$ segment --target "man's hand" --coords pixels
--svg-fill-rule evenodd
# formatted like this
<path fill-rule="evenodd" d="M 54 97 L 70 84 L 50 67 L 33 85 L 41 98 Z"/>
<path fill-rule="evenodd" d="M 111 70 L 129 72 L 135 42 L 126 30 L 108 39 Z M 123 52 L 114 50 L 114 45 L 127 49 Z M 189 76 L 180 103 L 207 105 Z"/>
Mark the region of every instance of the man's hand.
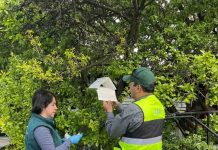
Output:
<path fill-rule="evenodd" d="M 115 107 L 116 108 L 120 103 L 121 102 L 115 101 L 113 103 L 113 107 Z"/>
<path fill-rule="evenodd" d="M 111 101 L 103 101 L 103 106 L 106 112 L 113 112 L 113 102 Z"/>

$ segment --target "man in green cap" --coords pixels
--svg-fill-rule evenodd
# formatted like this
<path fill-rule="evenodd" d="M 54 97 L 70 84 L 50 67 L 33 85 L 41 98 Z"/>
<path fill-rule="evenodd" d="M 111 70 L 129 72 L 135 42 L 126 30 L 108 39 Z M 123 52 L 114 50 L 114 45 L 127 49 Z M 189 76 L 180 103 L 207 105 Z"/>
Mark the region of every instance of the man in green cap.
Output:
<path fill-rule="evenodd" d="M 164 107 L 163 106 L 153 93 L 154 91 L 155 78 L 153 72 L 148 69 L 149 68 L 141 67 L 132 71 L 132 75 L 127 75 L 123 77 L 123 81 L 127 82 L 129 83 L 131 96 L 136 102 L 130 104 L 125 108 L 119 103 L 116 104 L 116 108 L 118 111 L 120 113 L 114 116 L 113 111 L 113 102 L 109 101 L 104 101 L 103 106 L 107 113 L 106 128 L 107 132 L 110 137 L 115 138 L 121 137 L 117 147 L 114 147 L 114 150 L 162 150 L 162 138 L 163 126 L 165 115 Z"/>

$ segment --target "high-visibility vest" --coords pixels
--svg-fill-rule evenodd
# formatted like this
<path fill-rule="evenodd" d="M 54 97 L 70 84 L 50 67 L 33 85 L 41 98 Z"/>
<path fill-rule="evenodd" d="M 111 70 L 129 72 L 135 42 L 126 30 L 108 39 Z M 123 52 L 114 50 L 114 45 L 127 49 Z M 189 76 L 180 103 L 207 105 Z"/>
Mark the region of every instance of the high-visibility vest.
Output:
<path fill-rule="evenodd" d="M 125 150 L 162 150 L 162 138 L 163 126 L 165 115 L 164 107 L 163 106 L 159 100 L 157 99 L 155 95 L 150 95 L 145 98 L 142 99 L 135 102 L 134 103 L 140 107 L 143 112 L 144 117 L 144 121 L 141 126 L 131 133 L 127 131 L 125 135 L 123 136 L 119 142 L 119 144 L 120 148 L 114 148 L 114 150 L 120 150 L 118 149 Z"/>

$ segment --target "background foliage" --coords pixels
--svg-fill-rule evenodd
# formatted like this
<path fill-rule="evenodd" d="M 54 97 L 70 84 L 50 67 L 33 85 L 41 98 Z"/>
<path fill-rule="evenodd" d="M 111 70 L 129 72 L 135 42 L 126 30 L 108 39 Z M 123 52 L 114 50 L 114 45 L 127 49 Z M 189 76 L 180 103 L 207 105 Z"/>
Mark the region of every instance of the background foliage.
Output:
<path fill-rule="evenodd" d="M 134 0 L 130 1 L 124 0 L 117 1 L 103 0 L 99 1 L 79 0 L 55 0 L 51 1 L 13 0 L 1 0 L 0 5 L 0 88 L 0 127 L 10 138 L 12 143 L 16 149 L 23 149 L 26 125 L 30 115 L 31 101 L 31 96 L 36 89 L 42 87 L 57 93 L 59 110 L 56 120 L 61 133 L 68 132 L 72 134 L 77 133 L 83 126 L 84 137 L 81 143 L 77 148 L 85 146 L 94 149 L 110 149 L 115 141 L 110 140 L 106 134 L 104 127 L 105 114 L 100 103 L 97 99 L 95 92 L 86 89 L 97 77 L 109 76 L 117 86 L 117 95 L 120 100 L 125 99 L 128 94 L 126 86 L 120 79 L 124 74 L 131 73 L 131 69 L 141 66 L 149 67 L 157 75 L 157 85 L 155 93 L 165 106 L 168 113 L 176 113 L 174 105 L 176 101 L 186 102 L 188 111 L 196 111 L 217 110 L 218 98 L 218 67 L 217 54 L 218 16 L 217 12 L 218 4 L 217 0 L 195 0 L 185 1 L 179 0 L 175 1 L 163 0 Z M 187 132 L 187 138 L 183 139 L 177 137 L 171 126 L 174 122 L 166 121 L 164 149 L 192 149 L 193 143 L 200 145 L 193 149 L 207 149 L 211 146 L 204 142 L 200 143 L 199 139 L 205 140 L 203 129 L 199 129 L 197 135 L 193 134 L 187 126 L 181 124 Z M 213 130 L 218 132 L 217 116 L 214 114 L 211 121 Z M 217 142 L 213 138 L 212 143 Z"/>

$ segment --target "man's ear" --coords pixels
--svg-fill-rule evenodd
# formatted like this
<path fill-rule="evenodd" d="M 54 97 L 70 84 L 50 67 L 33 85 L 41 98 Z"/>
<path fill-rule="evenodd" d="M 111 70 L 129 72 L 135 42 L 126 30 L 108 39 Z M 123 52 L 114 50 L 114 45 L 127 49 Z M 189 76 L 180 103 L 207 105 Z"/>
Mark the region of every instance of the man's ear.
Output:
<path fill-rule="evenodd" d="M 137 90 L 141 91 L 142 89 L 141 85 L 139 83 L 137 86 Z"/>

